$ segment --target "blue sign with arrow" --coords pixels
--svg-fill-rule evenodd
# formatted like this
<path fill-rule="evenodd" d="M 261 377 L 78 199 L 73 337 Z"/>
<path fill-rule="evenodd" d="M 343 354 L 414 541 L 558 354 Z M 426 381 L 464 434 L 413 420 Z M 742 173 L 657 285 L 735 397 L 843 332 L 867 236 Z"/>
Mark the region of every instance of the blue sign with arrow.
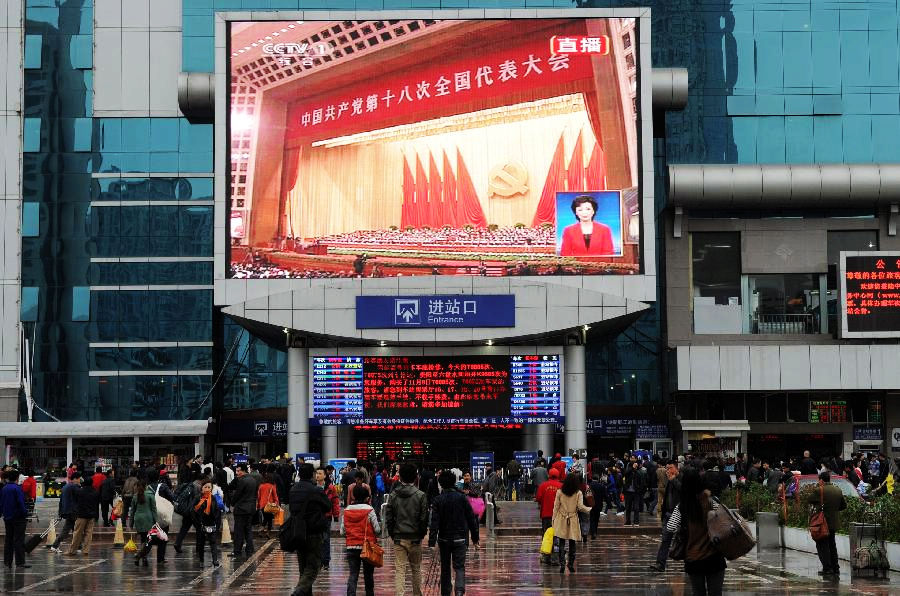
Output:
<path fill-rule="evenodd" d="M 384 328 L 446 328 L 515 327 L 515 295 L 509 294 L 500 295 L 434 295 L 412 296 L 357 296 L 356 301 L 356 325 L 357 329 Z"/>

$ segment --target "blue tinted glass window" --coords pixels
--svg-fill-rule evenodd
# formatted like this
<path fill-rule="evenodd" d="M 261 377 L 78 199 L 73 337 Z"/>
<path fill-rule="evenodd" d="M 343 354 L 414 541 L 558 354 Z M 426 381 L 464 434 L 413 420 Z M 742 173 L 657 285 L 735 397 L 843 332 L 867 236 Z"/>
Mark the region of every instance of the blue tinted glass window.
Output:
<path fill-rule="evenodd" d="M 92 58 L 93 48 L 91 35 L 72 35 L 70 45 L 70 59 L 73 68 L 80 69 L 89 69 L 93 67 Z"/>
<path fill-rule="evenodd" d="M 89 287 L 81 286 L 77 286 L 72 288 L 72 321 L 88 321 L 90 318 L 90 305 L 91 303 Z"/>
<path fill-rule="evenodd" d="M 37 321 L 39 299 L 39 287 L 29 287 L 23 286 L 21 290 L 21 321 Z"/>
<path fill-rule="evenodd" d="M 179 120 L 174 118 L 153 118 L 150 122 L 150 150 L 154 152 L 177 152 L 179 144 L 178 142 L 179 134 Z"/>
<path fill-rule="evenodd" d="M 186 200 L 190 199 L 199 200 L 213 200 L 213 178 L 188 178 L 182 180 L 178 187 L 178 194 L 177 198 L 180 200 Z"/>
<path fill-rule="evenodd" d="M 88 118 L 76 118 L 74 121 L 74 137 L 73 150 L 77 152 L 82 152 L 91 151 L 92 135 L 92 119 Z"/>
<path fill-rule="evenodd" d="M 24 152 L 37 152 L 41 150 L 41 118 L 24 118 Z"/>
<path fill-rule="evenodd" d="M 150 118 L 128 118 L 122 120 L 122 139 L 123 145 L 122 150 L 126 152 L 146 152 L 150 150 Z"/>
<path fill-rule="evenodd" d="M 121 150 L 122 146 L 122 119 L 110 118 L 99 120 L 100 135 L 99 138 L 99 150 L 106 152 L 116 152 Z"/>
<path fill-rule="evenodd" d="M 25 35 L 25 45 L 24 68 L 29 69 L 37 69 L 41 68 L 42 56 L 42 35 Z"/>
<path fill-rule="evenodd" d="M 23 202 L 22 207 L 22 237 L 36 237 L 40 235 L 40 208 L 39 203 L 33 202 Z"/>

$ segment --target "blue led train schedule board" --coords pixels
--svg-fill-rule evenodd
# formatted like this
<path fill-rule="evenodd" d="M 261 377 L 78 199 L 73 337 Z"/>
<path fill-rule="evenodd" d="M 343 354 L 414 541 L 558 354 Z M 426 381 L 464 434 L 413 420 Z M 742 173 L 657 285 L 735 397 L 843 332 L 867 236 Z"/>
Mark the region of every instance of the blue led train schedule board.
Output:
<path fill-rule="evenodd" d="M 545 355 L 399 356 L 328 356 L 312 358 L 311 398 L 313 415 L 322 425 L 501 424 L 555 423 L 563 416 L 560 359 L 558 354 Z"/>

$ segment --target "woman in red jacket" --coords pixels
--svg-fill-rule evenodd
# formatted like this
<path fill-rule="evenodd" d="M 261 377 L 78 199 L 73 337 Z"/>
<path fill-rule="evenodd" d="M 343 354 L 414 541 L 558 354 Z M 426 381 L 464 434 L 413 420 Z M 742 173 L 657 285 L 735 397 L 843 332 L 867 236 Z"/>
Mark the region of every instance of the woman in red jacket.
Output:
<path fill-rule="evenodd" d="M 377 536 L 380 531 L 380 526 L 374 510 L 369 504 L 370 498 L 369 488 L 358 484 L 351 487 L 355 503 L 345 508 L 340 531 L 346 538 L 346 550 L 349 569 L 349 574 L 347 586 L 347 594 L 355 594 L 361 565 L 363 569 L 366 596 L 374 596 L 374 566 L 370 563 L 361 559 L 361 553 L 364 541 L 377 542 Z"/>
<path fill-rule="evenodd" d="M 266 512 L 265 507 L 270 504 L 280 505 L 280 503 L 275 485 L 271 473 L 266 473 L 263 478 L 263 482 L 259 486 L 257 496 L 257 509 L 262 511 L 263 524 L 266 538 L 270 538 L 270 533 L 272 529 L 275 512 Z"/>
<path fill-rule="evenodd" d="M 615 252 L 611 229 L 606 225 L 592 221 L 599 207 L 596 201 L 591 195 L 579 195 L 572 201 L 571 208 L 578 221 L 574 224 L 568 226 L 563 229 L 562 242 L 560 256 L 613 256 Z"/>

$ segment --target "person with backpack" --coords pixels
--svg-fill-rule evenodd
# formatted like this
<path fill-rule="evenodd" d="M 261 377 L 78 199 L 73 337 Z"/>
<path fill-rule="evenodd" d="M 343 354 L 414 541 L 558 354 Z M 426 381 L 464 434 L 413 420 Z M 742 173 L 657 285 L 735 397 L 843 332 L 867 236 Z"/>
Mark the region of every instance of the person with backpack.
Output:
<path fill-rule="evenodd" d="M 429 547 L 439 546 L 440 552 L 441 572 L 440 579 L 442 596 L 448 596 L 455 590 L 457 596 L 465 593 L 465 564 L 469 535 L 475 548 L 479 547 L 479 531 L 478 522 L 466 496 L 455 488 L 455 475 L 447 469 L 439 474 L 438 482 L 443 492 L 433 502 L 429 532 Z"/>
<path fill-rule="evenodd" d="M 397 596 L 403 596 L 405 591 L 405 580 L 408 567 L 412 577 L 412 590 L 414 596 L 422 596 L 422 580 L 421 576 L 422 546 L 421 542 L 428 530 L 428 503 L 426 494 L 415 487 L 417 471 L 414 465 L 406 463 L 400 466 L 399 475 L 399 482 L 392 492 L 386 508 L 385 521 L 389 535 L 394 542 L 395 558 L 395 591 Z"/>
<path fill-rule="evenodd" d="M 181 524 L 173 546 L 176 553 L 181 553 L 183 541 L 192 528 L 196 529 L 192 513 L 191 508 L 196 499 L 200 494 L 200 489 L 201 485 L 199 477 L 179 485 L 176 489 L 173 502 L 175 513 L 181 516 Z M 199 552 L 199 532 L 196 539 Z"/>
<path fill-rule="evenodd" d="M 303 463 L 298 466 L 297 479 L 289 492 L 289 511 L 291 517 L 302 516 L 305 523 L 306 534 L 301 544 L 297 545 L 296 551 L 300 575 L 299 581 L 291 596 L 308 596 L 312 594 L 312 588 L 322 564 L 322 547 L 325 533 L 330 531 L 330 524 L 325 516 L 333 510 L 333 506 L 323 490 L 313 483 L 314 467 L 309 463 Z"/>
<path fill-rule="evenodd" d="M 713 544 L 710 538 L 707 519 L 709 511 L 714 511 L 718 506 L 711 500 L 709 491 L 704 489 L 704 484 L 698 469 L 692 466 L 686 466 L 682 472 L 680 501 L 673 511 L 666 527 L 673 535 L 683 532 L 685 539 L 685 547 L 684 569 L 688 576 L 695 596 L 720 596 L 723 592 L 724 577 L 726 566 L 725 558 Z"/>

